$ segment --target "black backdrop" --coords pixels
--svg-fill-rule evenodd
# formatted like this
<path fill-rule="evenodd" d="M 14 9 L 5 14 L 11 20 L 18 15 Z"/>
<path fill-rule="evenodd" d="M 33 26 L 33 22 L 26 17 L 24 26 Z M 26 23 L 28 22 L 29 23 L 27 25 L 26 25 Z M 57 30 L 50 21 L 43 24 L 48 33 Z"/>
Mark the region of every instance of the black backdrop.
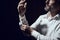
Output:
<path fill-rule="evenodd" d="M 21 0 L 1 0 L 0 3 L 1 4 L 0 7 L 0 21 L 1 25 L 0 23 L 1 32 L 0 30 L 1 35 L 1 39 L 3 40 L 7 39 L 5 40 L 33 40 L 31 38 L 33 37 L 28 37 L 23 35 L 21 30 L 19 28 L 19 21 L 18 17 L 19 19 L 18 14 L 17 8 L 18 2 Z M 26 16 L 30 26 L 34 21 L 35 23 L 35 21 L 39 16 L 40 15 L 45 14 L 46 13 L 44 9 L 45 4 L 45 0 L 27 0 L 27 7 Z"/>

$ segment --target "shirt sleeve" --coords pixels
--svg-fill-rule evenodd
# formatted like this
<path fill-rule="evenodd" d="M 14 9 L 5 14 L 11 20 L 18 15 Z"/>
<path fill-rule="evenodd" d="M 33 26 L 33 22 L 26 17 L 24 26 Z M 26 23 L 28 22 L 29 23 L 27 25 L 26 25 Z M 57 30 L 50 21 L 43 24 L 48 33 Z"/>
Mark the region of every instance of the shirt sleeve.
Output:
<path fill-rule="evenodd" d="M 38 40 L 58 40 L 58 39 L 53 37 L 41 35 L 40 33 L 34 30 L 31 32 L 31 35 L 37 39 Z"/>
<path fill-rule="evenodd" d="M 38 26 L 41 21 L 42 17 L 40 15 L 37 20 L 29 27 L 34 28 L 38 27 L 37 26 L 37 24 Z"/>
<path fill-rule="evenodd" d="M 20 20 L 19 25 L 25 24 L 28 25 L 28 21 L 26 19 L 25 14 L 22 18 L 19 14 L 19 22 Z"/>
<path fill-rule="evenodd" d="M 60 40 L 60 24 L 59 24 L 56 29 L 55 31 L 57 31 L 51 36 L 45 36 L 34 30 L 31 32 L 31 35 L 37 39 L 38 40 Z"/>

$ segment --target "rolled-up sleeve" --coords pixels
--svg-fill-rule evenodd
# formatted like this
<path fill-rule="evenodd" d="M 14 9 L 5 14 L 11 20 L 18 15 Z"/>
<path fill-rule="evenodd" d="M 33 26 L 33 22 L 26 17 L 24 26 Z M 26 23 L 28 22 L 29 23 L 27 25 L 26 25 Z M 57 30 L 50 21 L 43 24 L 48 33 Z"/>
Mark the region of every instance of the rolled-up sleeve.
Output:
<path fill-rule="evenodd" d="M 37 39 L 38 40 L 58 40 L 58 39 L 50 36 L 46 36 L 42 35 L 38 32 L 34 30 L 31 32 L 31 35 Z"/>
<path fill-rule="evenodd" d="M 60 40 L 60 24 L 58 24 L 58 25 L 54 32 L 49 36 L 45 35 L 45 36 L 34 30 L 31 32 L 31 35 L 37 39 L 38 40 Z"/>
<path fill-rule="evenodd" d="M 33 36 L 34 37 L 38 40 L 48 40 L 49 38 L 49 37 L 42 35 L 38 32 L 34 30 L 31 32 L 32 37 Z"/>

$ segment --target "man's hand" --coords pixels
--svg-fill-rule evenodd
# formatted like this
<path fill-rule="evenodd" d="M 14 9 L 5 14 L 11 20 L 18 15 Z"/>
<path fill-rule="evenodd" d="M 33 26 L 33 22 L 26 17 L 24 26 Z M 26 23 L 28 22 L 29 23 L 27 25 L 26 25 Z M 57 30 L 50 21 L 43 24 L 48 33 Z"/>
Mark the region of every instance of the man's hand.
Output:
<path fill-rule="evenodd" d="M 20 29 L 23 31 L 25 31 L 27 29 L 27 25 L 23 25 L 25 24 L 21 25 Z"/>
<path fill-rule="evenodd" d="M 20 16 L 24 16 L 26 11 L 26 4 L 27 6 L 26 0 L 21 0 L 19 3 L 17 8 L 20 15 Z"/>
<path fill-rule="evenodd" d="M 27 30 L 31 33 L 34 29 L 31 28 L 27 25 L 23 25 L 25 24 L 21 25 L 20 29 L 23 31 L 26 31 Z"/>

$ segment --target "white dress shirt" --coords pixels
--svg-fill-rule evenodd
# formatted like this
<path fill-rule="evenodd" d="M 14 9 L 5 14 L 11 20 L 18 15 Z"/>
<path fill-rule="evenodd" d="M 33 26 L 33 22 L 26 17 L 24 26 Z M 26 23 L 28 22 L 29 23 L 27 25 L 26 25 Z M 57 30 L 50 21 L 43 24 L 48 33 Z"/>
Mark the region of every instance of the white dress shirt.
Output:
<path fill-rule="evenodd" d="M 60 39 L 60 15 L 58 13 L 57 15 L 53 17 L 49 16 L 50 17 L 47 16 L 48 14 L 48 13 L 40 16 L 39 17 L 30 27 L 32 28 L 36 28 L 38 25 L 47 25 L 48 30 L 47 28 L 47 34 L 45 36 L 34 30 L 31 32 L 32 37 L 33 36 L 38 40 L 58 40 L 59 37 Z M 22 20 L 20 19 L 21 22 L 18 24 L 21 25 Z M 25 19 L 26 20 L 25 16 L 21 19 Z M 41 26 L 39 26 L 39 27 L 40 27 Z"/>
<path fill-rule="evenodd" d="M 47 34 L 45 36 L 34 30 L 31 32 L 32 37 L 33 36 L 38 40 L 58 40 L 59 37 L 60 39 L 60 15 L 58 13 L 57 15 L 53 17 L 49 16 L 48 18 L 47 14 L 48 15 L 48 13 L 44 15 L 39 16 L 39 18 L 35 21 L 37 22 L 34 22 L 31 26 L 31 28 L 36 28 L 37 26 L 38 25 L 45 25 L 43 24 L 47 25 L 48 30 L 47 28 Z M 39 26 L 39 27 L 40 27 L 41 26 Z"/>

